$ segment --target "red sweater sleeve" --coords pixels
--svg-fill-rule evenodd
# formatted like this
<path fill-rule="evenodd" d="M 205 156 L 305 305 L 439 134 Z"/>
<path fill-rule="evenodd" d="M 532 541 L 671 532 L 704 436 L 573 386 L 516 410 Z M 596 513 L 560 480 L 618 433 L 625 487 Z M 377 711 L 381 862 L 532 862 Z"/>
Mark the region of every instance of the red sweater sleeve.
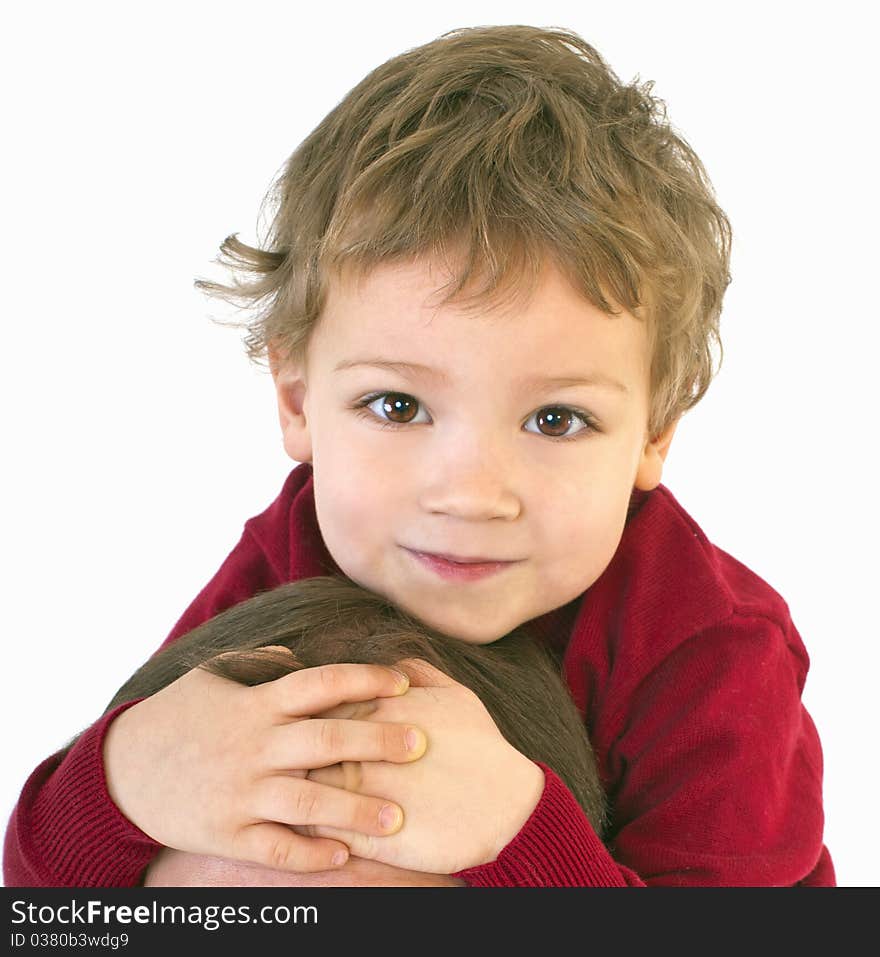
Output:
<path fill-rule="evenodd" d="M 613 787 L 613 831 L 605 848 L 560 780 L 546 769 L 545 793 L 525 827 L 494 862 L 460 873 L 467 883 L 484 886 L 834 886 L 836 875 L 823 839 L 822 755 L 816 730 L 801 702 L 804 667 L 802 645 L 792 626 L 744 613 L 737 613 L 683 642 L 646 674 L 631 666 L 610 677 L 604 691 L 616 704 L 603 709 L 592 738 Z"/>
<path fill-rule="evenodd" d="M 121 814 L 107 791 L 101 747 L 109 724 L 129 703 L 100 718 L 78 738 L 66 755 L 62 750 L 40 764 L 26 781 L 8 824 L 4 844 L 3 874 L 5 886 L 137 886 L 144 869 L 161 847 Z M 247 525 L 243 536 L 217 572 L 180 619 L 162 647 L 225 608 L 281 582 Z"/>
<path fill-rule="evenodd" d="M 574 797 L 558 776 L 547 766 L 539 763 L 545 774 L 545 786 L 541 799 L 523 828 L 494 861 L 455 874 L 470 886 L 491 887 L 610 887 L 643 886 L 641 879 L 628 868 L 615 862 L 596 834 Z"/>
<path fill-rule="evenodd" d="M 6 886 L 46 887 L 133 886 L 139 882 L 141 872 L 161 847 L 124 817 L 113 802 L 106 789 L 102 752 L 103 741 L 110 723 L 120 713 L 137 702 L 122 705 L 107 714 L 85 731 L 65 756 L 60 752 L 41 763 L 26 781 L 6 831 L 4 849 L 4 881 Z"/>
<path fill-rule="evenodd" d="M 794 625 L 740 609 L 683 641 L 639 678 L 635 673 L 607 690 L 617 703 L 607 709 L 596 734 L 609 776 L 615 780 L 615 830 L 611 842 L 615 858 L 653 885 L 746 886 L 779 886 L 834 881 L 823 842 L 822 755 L 817 732 L 801 701 L 807 659 Z"/>
<path fill-rule="evenodd" d="M 101 718 L 81 735 L 67 753 L 61 751 L 44 761 L 26 781 L 6 828 L 3 871 L 6 886 L 133 886 L 139 883 L 142 872 L 161 847 L 122 816 L 107 792 L 101 747 L 108 725 L 118 711 Z M 335 568 L 320 539 L 311 489 L 311 468 L 300 465 L 289 474 L 279 495 L 265 511 L 247 522 L 241 538 L 213 577 L 186 610 L 163 643 L 163 647 L 226 608 L 283 582 L 327 573 Z"/>

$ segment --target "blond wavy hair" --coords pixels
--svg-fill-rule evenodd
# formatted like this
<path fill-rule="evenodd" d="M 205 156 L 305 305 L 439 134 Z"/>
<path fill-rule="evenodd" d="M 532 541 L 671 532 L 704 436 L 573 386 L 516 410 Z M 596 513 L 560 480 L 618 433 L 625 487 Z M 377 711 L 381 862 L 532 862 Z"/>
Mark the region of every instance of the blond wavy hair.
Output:
<path fill-rule="evenodd" d="M 250 358 L 260 362 L 272 347 L 282 359 L 302 356 L 325 301 L 329 283 L 346 267 L 363 275 L 380 263 L 430 256 L 447 264 L 452 274 L 441 303 L 455 302 L 469 309 L 490 305 L 534 285 L 548 256 L 589 302 L 612 315 L 622 307 L 647 322 L 651 354 L 650 436 L 658 435 L 703 397 L 724 356 L 718 328 L 723 295 L 729 281 L 730 227 L 698 155 L 668 121 L 664 102 L 652 95 L 652 82 L 623 84 L 597 51 L 577 34 L 563 29 L 507 24 L 458 29 L 384 62 L 357 84 L 292 153 L 263 202 L 275 206 L 266 237 L 254 248 L 230 234 L 221 245 L 217 262 L 233 272 L 229 285 L 200 278 L 195 286 L 249 311 L 245 341 Z"/>

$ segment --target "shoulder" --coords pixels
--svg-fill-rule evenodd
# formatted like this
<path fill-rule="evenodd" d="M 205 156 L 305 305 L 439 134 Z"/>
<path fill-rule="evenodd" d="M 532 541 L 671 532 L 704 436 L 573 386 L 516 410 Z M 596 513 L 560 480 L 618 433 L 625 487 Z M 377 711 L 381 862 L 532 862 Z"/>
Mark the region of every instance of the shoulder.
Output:
<path fill-rule="evenodd" d="M 807 655 L 784 598 L 755 572 L 708 540 L 701 528 L 665 486 L 661 485 L 645 497 L 640 508 L 629 520 L 610 565 L 584 596 L 568 650 L 570 667 L 588 659 L 598 672 L 625 671 L 635 683 L 673 658 L 693 660 L 696 667 L 708 667 L 710 662 L 755 656 L 757 650 L 788 656 L 801 684 L 808 666 Z"/>
<path fill-rule="evenodd" d="M 783 597 L 755 572 L 709 540 L 694 518 L 685 510 L 666 486 L 660 485 L 647 498 L 643 506 L 627 525 L 614 560 L 619 562 L 618 573 L 670 589 L 672 593 L 660 595 L 649 604 L 664 620 L 669 616 L 690 629 L 733 614 L 764 616 L 785 627 L 790 619 L 789 608 Z"/>
<path fill-rule="evenodd" d="M 338 569 L 326 550 L 316 517 L 312 467 L 304 463 L 298 465 L 289 473 L 276 499 L 262 512 L 246 521 L 243 536 L 250 540 L 264 556 L 281 582 L 338 573 Z"/>

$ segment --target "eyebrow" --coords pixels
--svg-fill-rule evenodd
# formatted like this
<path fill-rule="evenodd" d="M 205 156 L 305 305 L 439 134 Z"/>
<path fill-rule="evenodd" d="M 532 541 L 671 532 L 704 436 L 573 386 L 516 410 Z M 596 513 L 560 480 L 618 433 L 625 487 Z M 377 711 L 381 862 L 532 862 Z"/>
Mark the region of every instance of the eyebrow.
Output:
<path fill-rule="evenodd" d="M 602 388 L 628 394 L 630 390 L 627 386 L 617 380 L 599 373 L 581 377 L 549 377 L 536 376 L 523 380 L 523 385 L 528 388 L 540 388 L 544 387 L 561 388 L 579 386 L 584 386 Z"/>
<path fill-rule="evenodd" d="M 543 388 L 562 388 L 580 386 L 602 388 L 627 394 L 631 391 L 627 386 L 617 380 L 600 373 L 596 373 L 586 376 L 531 376 L 521 380 L 522 388 L 529 390 Z M 366 358 L 340 361 L 335 367 L 335 371 L 342 371 L 361 366 L 376 368 L 398 373 L 408 378 L 429 378 L 445 383 L 449 383 L 449 376 L 444 372 L 419 363 L 387 360 L 379 358 Z"/>
<path fill-rule="evenodd" d="M 448 382 L 449 378 L 446 373 L 418 363 L 386 360 L 378 358 L 367 358 L 340 361 L 335 367 L 335 371 L 341 371 L 360 366 L 372 367 L 399 373 L 409 378 L 425 377 L 435 379 L 439 381 Z"/>

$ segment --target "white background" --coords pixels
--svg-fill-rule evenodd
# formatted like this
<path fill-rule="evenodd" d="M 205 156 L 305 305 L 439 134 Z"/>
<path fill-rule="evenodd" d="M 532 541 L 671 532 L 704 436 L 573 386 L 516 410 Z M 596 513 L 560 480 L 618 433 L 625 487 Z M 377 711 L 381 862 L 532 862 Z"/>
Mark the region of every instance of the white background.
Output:
<path fill-rule="evenodd" d="M 663 480 L 716 543 L 753 568 L 785 597 L 813 661 L 804 698 L 823 738 L 827 835 L 841 885 L 877 885 L 877 797 L 878 543 L 877 472 L 878 372 L 876 98 L 870 4 L 633 2 L 472 2 L 431 5 L 274 3 L 18 4 L 5 13 L 0 61 L 3 96 L 0 186 L 2 193 L 2 412 L 3 758 L 0 803 L 4 824 L 31 769 L 99 715 L 121 682 L 152 652 L 237 540 L 243 522 L 273 500 L 292 464 L 282 452 L 269 377 L 246 362 L 238 333 L 209 321 L 224 314 L 192 288 L 194 277 L 221 275 L 211 261 L 227 233 L 255 242 L 260 200 L 289 153 L 356 82 L 381 61 L 458 26 L 515 22 L 572 28 L 599 49 L 622 79 L 652 79 L 674 122 L 702 157 L 735 230 L 733 277 L 722 318 L 726 360 L 705 401 L 682 421 Z"/>

